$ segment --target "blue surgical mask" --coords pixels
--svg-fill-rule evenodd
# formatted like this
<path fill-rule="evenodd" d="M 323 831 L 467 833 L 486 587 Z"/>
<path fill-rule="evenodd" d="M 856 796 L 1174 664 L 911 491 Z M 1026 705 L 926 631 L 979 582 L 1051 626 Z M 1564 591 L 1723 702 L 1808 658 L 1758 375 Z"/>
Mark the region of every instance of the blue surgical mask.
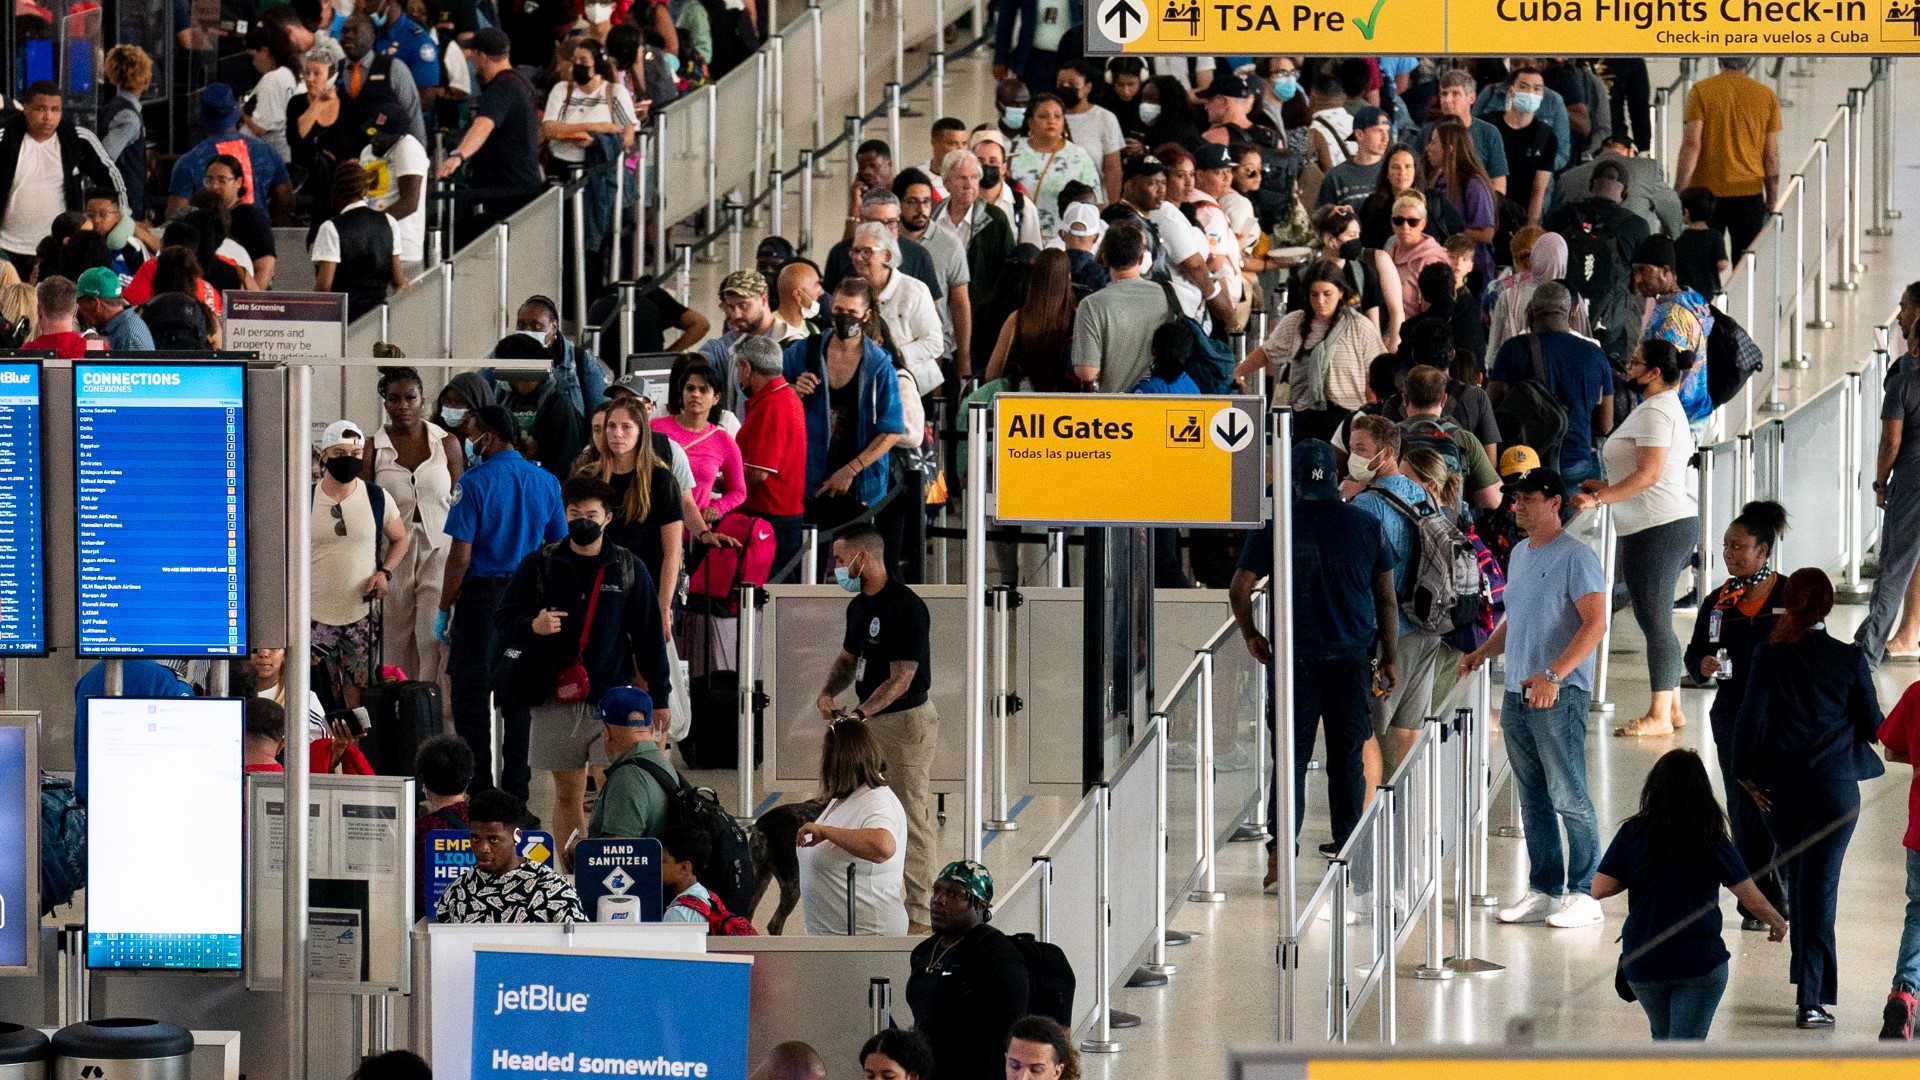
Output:
<path fill-rule="evenodd" d="M 1003 112 L 1003 124 L 1010 129 L 1017 129 L 1024 125 L 1026 117 L 1026 108 L 1022 106 L 1007 107 Z"/>
<path fill-rule="evenodd" d="M 378 28 L 384 28 L 387 23 L 387 17 L 383 9 L 369 14 L 370 21 Z"/>
<path fill-rule="evenodd" d="M 441 418 L 449 428 L 461 426 L 470 411 L 466 408 L 443 406 L 441 410 Z"/>
<path fill-rule="evenodd" d="M 1138 113 L 1141 124 L 1152 126 L 1162 114 L 1162 106 L 1156 102 L 1142 102 L 1138 108 Z"/>
<path fill-rule="evenodd" d="M 859 593 L 862 588 L 862 582 L 860 578 L 851 574 L 845 566 L 836 566 L 834 570 L 835 582 L 843 590 L 850 593 Z"/>
<path fill-rule="evenodd" d="M 471 439 L 463 439 L 463 447 L 467 463 L 470 468 L 480 463 L 482 457 Z"/>
<path fill-rule="evenodd" d="M 1544 101 L 1544 95 L 1533 93 L 1513 93 L 1510 98 L 1512 106 L 1516 112 L 1527 114 L 1534 114 L 1540 109 Z"/>
<path fill-rule="evenodd" d="M 1294 74 L 1276 75 L 1273 80 L 1273 90 L 1276 97 L 1283 102 L 1292 100 L 1296 95 L 1299 89 L 1298 76 Z"/>

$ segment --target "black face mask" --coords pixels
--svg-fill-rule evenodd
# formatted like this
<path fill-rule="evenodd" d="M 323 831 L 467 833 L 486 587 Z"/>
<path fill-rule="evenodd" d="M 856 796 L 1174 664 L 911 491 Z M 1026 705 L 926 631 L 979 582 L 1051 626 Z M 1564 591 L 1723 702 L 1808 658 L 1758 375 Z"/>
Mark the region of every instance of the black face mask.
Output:
<path fill-rule="evenodd" d="M 983 166 L 981 171 L 980 186 L 984 189 L 990 189 L 998 186 L 1001 180 L 1001 167 L 997 165 L 993 166 Z"/>
<path fill-rule="evenodd" d="M 327 474 L 338 483 L 346 483 L 358 476 L 361 471 L 361 463 L 359 459 L 351 456 L 338 456 L 327 460 L 323 466 Z"/>
<path fill-rule="evenodd" d="M 592 70 L 589 64 L 575 64 L 571 67 L 572 81 L 576 84 L 583 84 L 589 81 L 592 76 Z"/>
<path fill-rule="evenodd" d="M 578 518 L 568 522 L 567 531 L 570 542 L 583 547 L 590 546 L 602 537 L 602 527 L 592 519 Z"/>
<path fill-rule="evenodd" d="M 832 313 L 831 318 L 835 334 L 843 340 L 851 340 L 858 337 L 862 331 L 862 320 L 849 314 L 843 313 Z"/>
<path fill-rule="evenodd" d="M 1339 254 L 1342 259 L 1350 261 L 1360 258 L 1364 250 L 1362 241 L 1357 238 L 1344 242 L 1339 249 Z"/>
<path fill-rule="evenodd" d="M 1057 87 L 1056 94 L 1067 109 L 1076 108 L 1081 102 L 1081 93 L 1077 88 Z"/>

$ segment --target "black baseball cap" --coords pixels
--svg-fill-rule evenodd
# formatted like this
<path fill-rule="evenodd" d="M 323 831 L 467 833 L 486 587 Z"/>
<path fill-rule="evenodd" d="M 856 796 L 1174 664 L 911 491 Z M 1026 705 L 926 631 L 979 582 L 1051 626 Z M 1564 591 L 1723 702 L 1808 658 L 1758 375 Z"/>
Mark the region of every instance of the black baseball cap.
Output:
<path fill-rule="evenodd" d="M 498 59 L 509 55 L 511 43 L 506 33 L 498 28 L 489 27 L 475 31 L 466 47 L 467 52 Z"/>
<path fill-rule="evenodd" d="M 1562 497 L 1565 493 L 1565 482 L 1558 471 L 1546 468 L 1537 468 L 1513 474 L 1506 478 L 1503 484 L 1504 491 L 1513 494 L 1531 492 Z"/>
<path fill-rule="evenodd" d="M 1166 172 L 1165 164 L 1149 152 L 1127 160 L 1123 164 L 1123 181 L 1141 177 L 1164 176 Z"/>
<path fill-rule="evenodd" d="M 1234 166 L 1234 159 L 1227 147 L 1216 143 L 1206 142 L 1195 151 L 1195 170 L 1202 171 L 1228 169 Z"/>
<path fill-rule="evenodd" d="M 1252 96 L 1252 92 L 1240 76 L 1232 73 L 1215 74 L 1207 89 L 1199 96 L 1206 97 L 1214 97 L 1221 96 L 1235 98 L 1243 98 Z"/>

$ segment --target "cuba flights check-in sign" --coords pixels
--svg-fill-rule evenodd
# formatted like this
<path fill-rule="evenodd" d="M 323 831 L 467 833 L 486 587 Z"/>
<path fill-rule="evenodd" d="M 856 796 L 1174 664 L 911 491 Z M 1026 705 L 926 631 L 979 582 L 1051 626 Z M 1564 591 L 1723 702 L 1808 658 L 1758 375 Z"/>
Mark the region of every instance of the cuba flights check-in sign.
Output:
<path fill-rule="evenodd" d="M 1003 394 L 995 402 L 996 521 L 1004 524 L 1118 526 L 1257 527 L 1266 519 L 1264 410 L 1258 397 L 1115 394 L 1071 395 Z"/>
<path fill-rule="evenodd" d="M 1551 55 L 1564 53 L 1576 42 L 1582 55 L 1813 54 L 1900 54 L 1920 52 L 1920 0 L 1090 0 L 1093 16 L 1086 29 L 1089 54 L 1304 55 Z"/>

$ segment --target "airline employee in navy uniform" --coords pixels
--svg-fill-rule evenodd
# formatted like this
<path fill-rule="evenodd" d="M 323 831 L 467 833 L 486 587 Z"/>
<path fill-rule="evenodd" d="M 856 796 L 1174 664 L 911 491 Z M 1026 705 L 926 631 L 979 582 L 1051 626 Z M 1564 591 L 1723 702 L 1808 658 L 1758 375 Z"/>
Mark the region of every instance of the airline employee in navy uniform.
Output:
<path fill-rule="evenodd" d="M 465 446 L 471 466 L 454 486 L 445 529 L 451 540 L 435 633 L 449 648 L 447 671 L 451 685 L 451 708 L 456 730 L 473 750 L 475 761 L 471 791 L 490 786 L 492 772 L 489 706 L 490 672 L 499 652 L 496 612 L 510 578 L 522 560 L 541 545 L 561 540 L 568 534 L 559 483 L 551 474 L 522 456 L 517 449 L 517 425 L 506 408 L 488 404 L 471 412 Z M 518 723 L 509 722 L 503 741 L 500 787 L 525 800 L 530 777 L 526 713 L 520 709 Z"/>

